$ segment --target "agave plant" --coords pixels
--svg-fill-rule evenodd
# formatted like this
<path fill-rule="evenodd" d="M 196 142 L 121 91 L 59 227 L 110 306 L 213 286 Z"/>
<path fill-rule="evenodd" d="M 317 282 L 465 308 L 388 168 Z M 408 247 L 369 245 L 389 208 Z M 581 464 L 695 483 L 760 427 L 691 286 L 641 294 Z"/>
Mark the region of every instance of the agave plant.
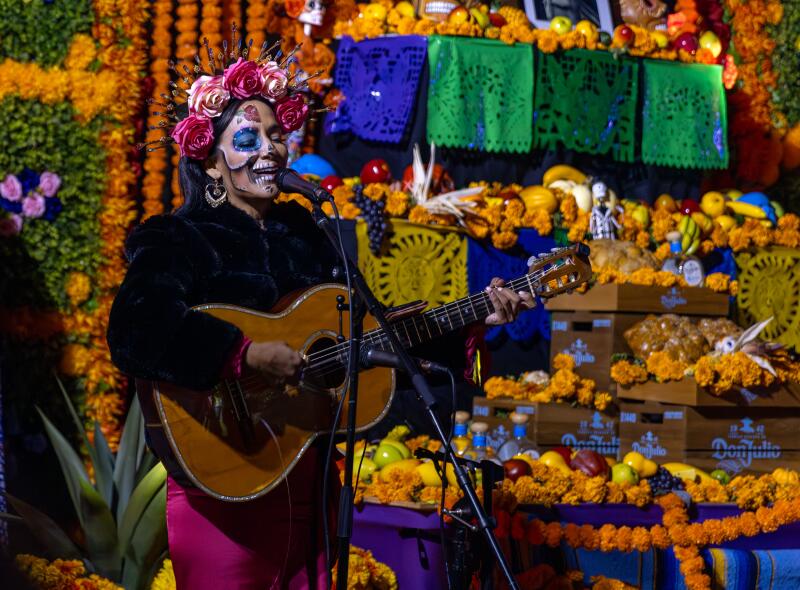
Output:
<path fill-rule="evenodd" d="M 94 443 L 90 442 L 62 384 L 59 382 L 73 420 L 81 435 L 94 471 L 95 481 L 91 481 L 78 453 L 38 407 L 46 432 L 55 451 L 67 484 L 67 488 L 85 539 L 85 546 L 80 548 L 46 515 L 19 499 L 7 495 L 9 503 L 52 557 L 83 559 L 91 570 L 122 585 L 128 590 L 142 590 L 152 578 L 167 549 L 165 508 L 166 504 L 166 470 L 145 447 L 143 418 L 137 399 L 133 399 L 116 455 L 112 453 L 98 424 L 94 428 Z M 14 515 L 0 515 L 10 518 Z"/>

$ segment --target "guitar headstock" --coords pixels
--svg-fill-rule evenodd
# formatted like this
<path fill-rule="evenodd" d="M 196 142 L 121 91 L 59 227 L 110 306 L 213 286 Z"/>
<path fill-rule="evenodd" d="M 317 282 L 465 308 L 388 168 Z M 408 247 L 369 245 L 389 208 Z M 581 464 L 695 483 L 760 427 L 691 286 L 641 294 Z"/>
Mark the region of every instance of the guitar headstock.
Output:
<path fill-rule="evenodd" d="M 528 272 L 537 295 L 543 298 L 549 298 L 564 292 L 570 292 L 592 278 L 592 269 L 589 257 L 589 247 L 581 242 L 565 247 L 554 249 L 549 253 L 531 257 L 528 261 L 529 268 Z"/>

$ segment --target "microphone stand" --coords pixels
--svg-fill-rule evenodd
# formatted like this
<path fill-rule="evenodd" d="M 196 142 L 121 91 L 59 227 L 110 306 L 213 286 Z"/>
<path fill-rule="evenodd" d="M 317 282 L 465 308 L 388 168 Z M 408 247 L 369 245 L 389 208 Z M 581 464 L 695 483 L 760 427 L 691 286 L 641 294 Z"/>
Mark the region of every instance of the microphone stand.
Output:
<path fill-rule="evenodd" d="M 321 206 L 322 198 L 333 198 L 320 188 L 311 195 L 303 193 L 312 203 L 312 215 L 316 224 L 326 235 L 342 258 L 347 260 L 350 273 L 350 280 L 355 293 L 349 293 L 350 298 L 357 294 L 361 303 L 377 321 L 392 349 L 399 357 L 401 368 L 410 378 L 419 400 L 423 403 L 449 462 L 453 465 L 456 478 L 465 495 L 470 513 L 468 518 L 477 520 L 475 528 L 483 534 L 512 590 L 520 590 L 492 530 L 496 522 L 484 511 L 461 463 L 455 460 L 455 454 L 447 442 L 447 437 L 436 413 L 436 402 L 428 384 L 416 363 L 404 348 L 385 316 L 383 307 L 366 283 L 357 266 L 345 251 L 340 251 L 338 238 Z M 338 555 L 337 578 L 340 587 L 346 587 L 349 564 L 349 547 L 352 534 L 354 492 L 352 482 L 354 455 L 356 412 L 360 341 L 363 317 L 359 317 L 355 334 L 351 334 L 348 368 L 348 379 L 349 389 L 345 465 L 345 477 L 340 502 L 340 510 L 338 522 Z"/>

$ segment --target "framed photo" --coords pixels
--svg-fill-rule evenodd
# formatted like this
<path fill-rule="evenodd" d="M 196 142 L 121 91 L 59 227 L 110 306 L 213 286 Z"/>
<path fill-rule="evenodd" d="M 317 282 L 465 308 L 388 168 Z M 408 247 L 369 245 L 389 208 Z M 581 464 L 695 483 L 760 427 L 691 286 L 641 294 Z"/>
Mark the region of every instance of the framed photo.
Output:
<path fill-rule="evenodd" d="M 582 20 L 589 20 L 598 26 L 599 30 L 611 33 L 615 27 L 609 0 L 524 0 L 524 7 L 526 15 L 530 22 L 540 29 L 548 29 L 552 19 L 557 16 L 565 16 L 571 20 L 573 25 Z"/>

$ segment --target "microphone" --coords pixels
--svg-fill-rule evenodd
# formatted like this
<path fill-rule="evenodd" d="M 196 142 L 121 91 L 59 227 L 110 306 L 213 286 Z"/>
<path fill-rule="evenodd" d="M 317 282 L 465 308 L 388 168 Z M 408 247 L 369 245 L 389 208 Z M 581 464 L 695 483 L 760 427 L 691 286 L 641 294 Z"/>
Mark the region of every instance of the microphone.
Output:
<path fill-rule="evenodd" d="M 321 187 L 304 179 L 291 169 L 285 168 L 280 168 L 276 174 L 276 183 L 280 190 L 285 193 L 298 193 L 304 196 L 316 205 L 321 205 L 323 202 L 332 200 L 332 196 Z"/>
<path fill-rule="evenodd" d="M 384 367 L 399 369 L 403 369 L 399 355 L 393 352 L 363 346 L 360 350 L 360 363 L 363 368 Z M 427 374 L 445 376 L 449 374 L 450 370 L 443 365 L 428 360 L 412 357 L 415 362 L 417 362 L 422 372 Z"/>

